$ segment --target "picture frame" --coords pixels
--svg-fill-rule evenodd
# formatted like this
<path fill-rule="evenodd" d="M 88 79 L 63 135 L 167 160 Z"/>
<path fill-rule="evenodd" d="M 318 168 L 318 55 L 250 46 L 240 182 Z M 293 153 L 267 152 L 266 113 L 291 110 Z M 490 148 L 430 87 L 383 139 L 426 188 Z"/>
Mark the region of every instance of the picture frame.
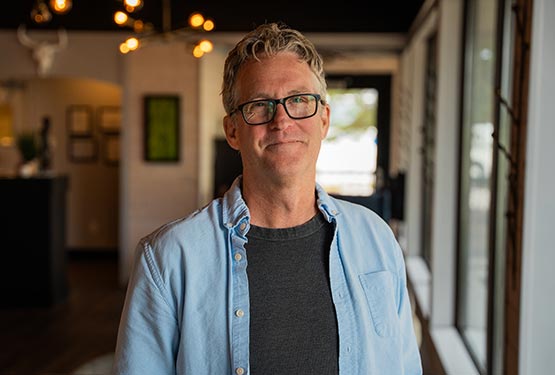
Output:
<path fill-rule="evenodd" d="M 144 95 L 144 160 L 150 162 L 178 162 L 180 158 L 180 97 L 177 95 Z"/>
<path fill-rule="evenodd" d="M 66 113 L 66 118 L 68 133 L 70 137 L 91 137 L 93 134 L 93 111 L 91 106 L 87 105 L 72 105 L 67 108 Z"/>
<path fill-rule="evenodd" d="M 97 161 L 98 157 L 98 144 L 94 138 L 83 138 L 75 137 L 69 139 L 68 148 L 69 159 L 75 163 L 89 163 Z"/>
<path fill-rule="evenodd" d="M 119 134 L 121 127 L 121 108 L 118 106 L 102 106 L 97 109 L 97 121 L 98 127 L 101 133 L 108 134 Z"/>
<path fill-rule="evenodd" d="M 120 139 L 119 135 L 113 134 L 108 134 L 103 137 L 103 159 L 105 164 L 114 166 L 119 164 L 120 156 Z"/>

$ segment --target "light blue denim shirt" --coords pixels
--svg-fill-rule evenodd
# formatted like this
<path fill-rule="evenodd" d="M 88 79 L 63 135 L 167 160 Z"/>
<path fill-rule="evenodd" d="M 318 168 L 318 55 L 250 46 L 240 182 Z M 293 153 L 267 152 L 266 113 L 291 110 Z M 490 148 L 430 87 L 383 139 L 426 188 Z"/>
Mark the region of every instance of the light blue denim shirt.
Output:
<path fill-rule="evenodd" d="M 113 374 L 148 374 L 240 375 L 249 374 L 249 295 L 247 273 L 246 235 L 250 227 L 250 213 L 241 195 L 240 176 L 225 195 L 187 217 L 167 224 L 141 240 L 138 247 L 120 323 Z M 330 285 L 337 318 L 339 337 L 339 371 L 341 375 L 394 375 L 422 373 L 421 361 L 413 327 L 403 255 L 390 228 L 380 217 L 364 207 L 332 198 L 317 185 L 318 208 L 327 220 L 334 225 L 334 236 L 330 251 Z"/>

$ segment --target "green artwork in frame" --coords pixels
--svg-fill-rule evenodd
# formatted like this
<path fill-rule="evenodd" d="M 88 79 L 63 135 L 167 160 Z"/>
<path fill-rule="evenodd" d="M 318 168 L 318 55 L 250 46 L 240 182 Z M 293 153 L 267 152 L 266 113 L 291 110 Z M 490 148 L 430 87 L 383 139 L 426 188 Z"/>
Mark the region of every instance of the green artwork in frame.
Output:
<path fill-rule="evenodd" d="M 159 162 L 175 162 L 179 160 L 179 148 L 180 100 L 178 95 L 148 95 L 144 97 L 144 113 L 145 129 L 144 148 L 146 161 Z"/>

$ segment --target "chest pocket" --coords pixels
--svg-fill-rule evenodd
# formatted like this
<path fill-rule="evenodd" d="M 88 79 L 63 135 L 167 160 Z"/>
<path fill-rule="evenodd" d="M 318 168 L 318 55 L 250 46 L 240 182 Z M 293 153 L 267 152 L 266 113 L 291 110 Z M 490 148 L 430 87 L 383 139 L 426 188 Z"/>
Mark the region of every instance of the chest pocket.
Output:
<path fill-rule="evenodd" d="M 376 333 L 381 337 L 389 337 L 398 336 L 399 332 L 399 322 L 395 300 L 395 290 L 393 279 L 393 275 L 388 271 L 382 271 L 359 275 L 359 278 L 362 285 L 371 314 Z"/>

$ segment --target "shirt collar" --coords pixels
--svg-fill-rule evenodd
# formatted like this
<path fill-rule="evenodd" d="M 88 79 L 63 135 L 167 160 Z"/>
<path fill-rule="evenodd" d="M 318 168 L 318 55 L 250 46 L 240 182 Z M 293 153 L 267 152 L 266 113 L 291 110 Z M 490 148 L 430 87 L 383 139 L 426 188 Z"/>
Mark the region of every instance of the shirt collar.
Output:
<path fill-rule="evenodd" d="M 222 216 L 224 225 L 230 228 L 233 228 L 237 226 L 242 222 L 250 222 L 250 213 L 246 204 L 242 196 L 241 188 L 242 184 L 242 176 L 240 175 L 235 180 L 223 197 L 223 211 Z"/>
<path fill-rule="evenodd" d="M 250 222 L 250 212 L 242 196 L 241 185 L 242 187 L 242 177 L 241 175 L 236 178 L 228 191 L 224 194 L 223 201 L 223 221 L 226 226 L 230 228 L 233 228 L 239 225 L 243 222 Z M 340 212 L 333 198 L 329 196 L 320 184 L 316 183 L 317 204 L 318 208 L 328 222 L 332 222 Z"/>
<path fill-rule="evenodd" d="M 320 211 L 324 216 L 327 221 L 330 222 L 334 221 L 336 217 L 341 213 L 337 206 L 334 198 L 330 197 L 329 195 L 323 188 L 320 184 L 316 183 L 317 205 Z"/>

